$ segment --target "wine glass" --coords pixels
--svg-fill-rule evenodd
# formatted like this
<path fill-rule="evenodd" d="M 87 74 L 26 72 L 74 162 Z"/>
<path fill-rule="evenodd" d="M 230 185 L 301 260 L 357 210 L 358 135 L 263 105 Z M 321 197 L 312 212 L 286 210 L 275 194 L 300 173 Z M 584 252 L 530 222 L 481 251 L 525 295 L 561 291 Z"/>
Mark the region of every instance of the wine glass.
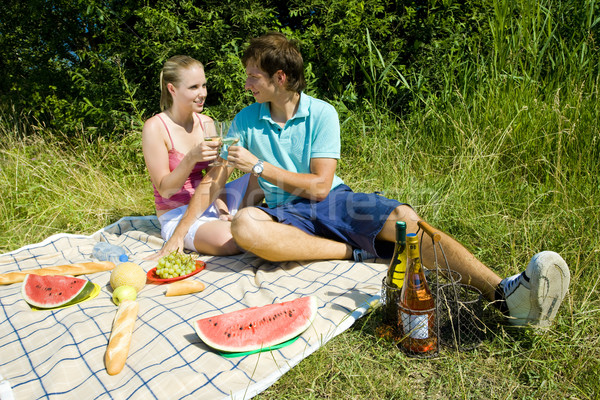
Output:
<path fill-rule="evenodd" d="M 222 140 L 221 152 L 220 155 L 221 159 L 225 159 L 227 155 L 228 148 L 229 146 L 237 144 L 239 140 L 239 133 L 236 128 L 234 124 L 230 121 L 224 121 L 219 123 L 222 124 L 224 133 L 221 140 Z"/>
<path fill-rule="evenodd" d="M 222 137 L 223 135 L 222 128 L 217 121 L 208 121 L 204 123 L 204 141 L 219 141 L 219 149 L 222 144 Z M 215 166 L 222 164 L 216 159 L 211 162 L 208 166 Z"/>

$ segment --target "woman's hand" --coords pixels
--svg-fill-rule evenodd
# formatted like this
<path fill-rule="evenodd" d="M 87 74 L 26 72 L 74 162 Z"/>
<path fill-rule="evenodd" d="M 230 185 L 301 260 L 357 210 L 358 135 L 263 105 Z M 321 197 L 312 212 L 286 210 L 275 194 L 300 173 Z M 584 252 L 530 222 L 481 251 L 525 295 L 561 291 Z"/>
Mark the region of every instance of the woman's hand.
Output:
<path fill-rule="evenodd" d="M 177 252 L 183 253 L 184 247 L 184 243 L 183 238 L 180 239 L 174 236 L 172 236 L 164 245 L 161 250 L 145 258 L 145 260 L 158 260 L 164 256 L 168 255 L 174 251 L 179 251 Z"/>
<path fill-rule="evenodd" d="M 232 221 L 233 217 L 229 212 L 223 212 L 225 213 L 220 213 L 219 218 L 219 220 L 226 221 Z"/>
<path fill-rule="evenodd" d="M 218 155 L 219 141 L 204 141 L 194 147 L 189 151 L 188 156 L 191 157 L 197 163 L 215 160 Z"/>

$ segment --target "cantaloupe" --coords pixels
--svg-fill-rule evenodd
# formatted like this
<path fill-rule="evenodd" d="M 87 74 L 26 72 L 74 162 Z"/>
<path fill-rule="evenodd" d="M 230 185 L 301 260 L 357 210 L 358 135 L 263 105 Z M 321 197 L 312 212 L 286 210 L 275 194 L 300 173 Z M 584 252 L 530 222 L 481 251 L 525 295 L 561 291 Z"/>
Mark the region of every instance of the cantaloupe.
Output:
<path fill-rule="evenodd" d="M 142 267 L 132 262 L 126 262 L 118 265 L 112 270 L 110 278 L 110 284 L 113 290 L 120 286 L 124 285 L 133 286 L 138 293 L 143 289 L 146 283 L 147 276 Z"/>

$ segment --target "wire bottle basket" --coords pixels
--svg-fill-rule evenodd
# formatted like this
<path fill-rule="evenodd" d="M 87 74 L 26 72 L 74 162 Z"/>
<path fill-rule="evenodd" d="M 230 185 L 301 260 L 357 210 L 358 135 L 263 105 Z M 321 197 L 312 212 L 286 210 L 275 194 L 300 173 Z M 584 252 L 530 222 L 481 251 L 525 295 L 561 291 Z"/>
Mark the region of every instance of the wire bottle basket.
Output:
<path fill-rule="evenodd" d="M 382 322 L 392 330 L 392 336 L 400 345 L 408 355 L 416 357 L 438 357 L 441 346 L 461 351 L 471 350 L 481 344 L 484 336 L 485 326 L 482 321 L 483 309 L 481 292 L 473 286 L 461 282 L 462 277 L 459 273 L 450 269 L 441 241 L 441 235 L 424 221 L 418 221 L 419 231 L 423 231 L 420 248 L 422 252 L 423 240 L 431 239 L 434 251 L 434 268 L 425 271 L 426 278 L 434 299 L 435 306 L 434 310 L 404 310 L 399 301 L 401 289 L 389 286 L 384 276 L 382 284 L 382 301 L 383 305 Z M 430 337 L 435 339 L 438 343 L 434 350 L 426 352 L 411 351 L 409 346 L 401 346 L 410 340 L 412 326 L 402 321 L 402 314 L 423 314 L 425 311 L 434 311 L 434 317 L 430 319 L 428 327 Z M 439 261 L 439 254 L 443 259 L 443 265 Z"/>

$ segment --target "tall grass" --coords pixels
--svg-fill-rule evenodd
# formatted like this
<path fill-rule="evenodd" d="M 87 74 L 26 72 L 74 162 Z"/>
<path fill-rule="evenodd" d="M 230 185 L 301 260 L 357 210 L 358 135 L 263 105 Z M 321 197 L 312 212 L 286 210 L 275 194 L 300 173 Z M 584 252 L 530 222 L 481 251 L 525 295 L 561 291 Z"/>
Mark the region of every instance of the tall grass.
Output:
<path fill-rule="evenodd" d="M 101 140 L 90 141 L 83 132 L 73 132 L 68 136 L 60 134 L 51 134 L 23 115 L 14 115 L 5 110 L 0 115 L 0 136 L 4 138 L 0 145 L 0 252 L 10 251 L 27 244 L 38 242 L 52 234 L 61 232 L 89 234 L 125 215 L 145 215 L 153 212 L 153 198 L 146 172 L 138 154 L 140 150 L 126 144 L 135 138 L 125 138 L 122 143 L 114 143 Z"/>

